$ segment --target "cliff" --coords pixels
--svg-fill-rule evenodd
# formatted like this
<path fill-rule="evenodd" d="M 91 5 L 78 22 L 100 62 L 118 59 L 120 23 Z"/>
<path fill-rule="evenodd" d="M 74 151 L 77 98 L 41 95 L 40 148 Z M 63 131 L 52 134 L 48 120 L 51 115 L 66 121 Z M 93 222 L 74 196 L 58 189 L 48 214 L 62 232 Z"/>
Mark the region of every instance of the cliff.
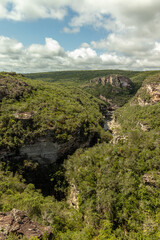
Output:
<path fill-rule="evenodd" d="M 104 86 L 107 84 L 109 84 L 114 87 L 119 88 L 125 89 L 125 88 L 129 89 L 133 89 L 134 87 L 134 85 L 132 81 L 127 77 L 119 75 L 116 75 L 112 74 L 112 75 L 100 77 L 95 78 L 90 80 L 90 83 L 102 84 Z"/>

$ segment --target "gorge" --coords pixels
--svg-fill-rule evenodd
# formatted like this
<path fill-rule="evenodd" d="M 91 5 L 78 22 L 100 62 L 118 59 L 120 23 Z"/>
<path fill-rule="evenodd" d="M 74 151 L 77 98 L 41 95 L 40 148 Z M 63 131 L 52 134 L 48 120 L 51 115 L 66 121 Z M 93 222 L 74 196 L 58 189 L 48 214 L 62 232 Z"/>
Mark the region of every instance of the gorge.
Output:
<path fill-rule="evenodd" d="M 61 240 L 69 239 L 86 240 L 99 239 L 158 239 L 160 231 L 159 210 L 160 183 L 159 174 L 160 135 L 159 100 L 160 78 L 157 72 L 123 72 L 105 70 L 100 72 L 94 71 L 82 73 L 78 72 L 68 73 L 73 75 L 69 82 L 60 72 L 61 79 L 55 80 L 54 73 L 36 75 L 32 74 L 26 78 L 20 74 L 0 72 L 0 157 L 1 161 L 0 170 L 0 206 L 1 216 L 10 216 L 15 211 L 25 211 L 28 217 L 41 228 L 43 226 L 48 226 L 52 234 L 45 238 Z M 23 238 L 25 234 L 7 230 L 7 238 L 15 234 L 13 239 Z M 0 228 L 0 233 L 2 236 L 4 229 Z M 106 82 L 112 78 L 112 82 Z M 130 84 L 128 88 L 126 81 Z"/>

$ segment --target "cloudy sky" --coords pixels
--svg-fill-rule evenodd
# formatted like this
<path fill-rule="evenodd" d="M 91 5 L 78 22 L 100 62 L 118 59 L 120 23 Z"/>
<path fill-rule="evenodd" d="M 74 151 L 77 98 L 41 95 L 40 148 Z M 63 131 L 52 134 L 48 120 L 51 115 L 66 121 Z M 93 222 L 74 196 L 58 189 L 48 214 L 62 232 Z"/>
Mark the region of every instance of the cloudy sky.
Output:
<path fill-rule="evenodd" d="M 160 0 L 136 0 L 132 1 L 124 0 L 31 0 L 0 0 L 0 71 L 33 72 L 71 70 L 100 69 L 122 69 L 139 70 L 160 69 Z"/>

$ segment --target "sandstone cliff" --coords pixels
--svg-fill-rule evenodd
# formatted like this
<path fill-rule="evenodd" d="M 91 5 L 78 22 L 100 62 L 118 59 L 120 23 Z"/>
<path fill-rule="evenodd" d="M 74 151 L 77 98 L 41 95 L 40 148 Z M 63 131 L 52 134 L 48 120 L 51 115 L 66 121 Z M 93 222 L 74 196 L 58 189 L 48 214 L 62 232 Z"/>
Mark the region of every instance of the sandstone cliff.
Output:
<path fill-rule="evenodd" d="M 114 87 L 121 88 L 125 88 L 132 89 L 134 86 L 132 82 L 129 78 L 122 76 L 112 74 L 112 75 L 100 77 L 95 78 L 91 80 L 90 79 L 90 83 L 102 84 L 104 86 L 107 84 L 109 84 L 113 86 Z"/>

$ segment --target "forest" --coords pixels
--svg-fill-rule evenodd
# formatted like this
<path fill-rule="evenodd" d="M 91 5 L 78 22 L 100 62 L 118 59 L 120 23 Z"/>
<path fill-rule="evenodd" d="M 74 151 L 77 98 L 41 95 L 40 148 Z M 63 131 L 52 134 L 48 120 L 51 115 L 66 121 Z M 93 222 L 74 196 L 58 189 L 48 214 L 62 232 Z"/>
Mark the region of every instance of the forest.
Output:
<path fill-rule="evenodd" d="M 8 212 L 15 208 L 24 211 L 30 219 L 43 225 L 51 227 L 52 239 L 61 240 L 143 240 L 160 239 L 160 112 L 160 71 L 143 71 L 101 70 L 97 71 L 83 71 L 55 72 L 28 74 L 24 75 L 6 72 L 0 72 L 0 205 L 0 212 Z M 5 239 L 28 239 L 27 237 L 12 232 L 7 235 Z M 132 83 L 130 87 L 122 87 L 121 78 Z M 97 83 L 95 79 L 99 79 L 105 75 L 105 84 Z M 109 78 L 116 79 L 112 84 L 107 82 Z M 45 233 L 41 239 L 45 240 L 49 239 Z M 0 227 L 0 235 L 5 230 Z M 33 235 L 32 240 L 40 239 Z M 108 129 L 104 129 L 107 122 Z"/>

